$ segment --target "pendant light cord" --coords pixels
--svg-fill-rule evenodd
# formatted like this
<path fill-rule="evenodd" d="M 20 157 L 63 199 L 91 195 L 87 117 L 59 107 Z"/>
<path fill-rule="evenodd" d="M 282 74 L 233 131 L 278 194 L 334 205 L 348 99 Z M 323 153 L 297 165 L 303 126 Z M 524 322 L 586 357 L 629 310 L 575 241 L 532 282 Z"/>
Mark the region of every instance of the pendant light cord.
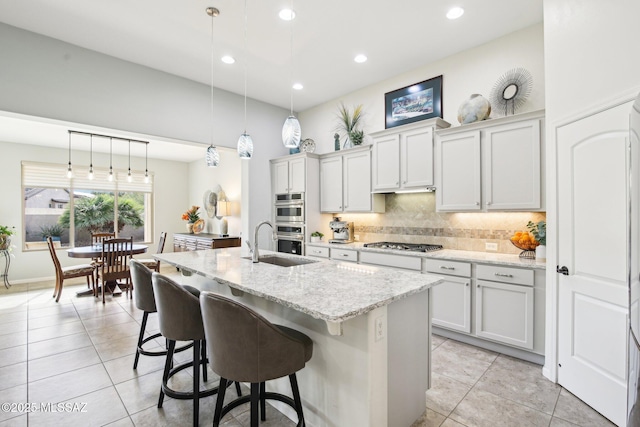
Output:
<path fill-rule="evenodd" d="M 294 65 L 294 59 L 293 51 L 294 53 L 293 42 L 293 23 L 294 19 L 293 16 L 294 12 L 293 7 L 293 0 L 291 0 L 291 7 L 290 5 L 291 13 L 292 18 L 290 22 L 290 49 L 291 63 L 290 86 L 290 115 L 293 116 L 293 87 Z"/>
<path fill-rule="evenodd" d="M 245 55 L 244 66 L 244 134 L 246 134 L 247 124 L 247 64 L 248 60 L 247 45 L 247 20 L 248 22 L 247 13 L 247 0 L 245 0 L 244 3 L 244 51 Z"/>
<path fill-rule="evenodd" d="M 211 83 L 210 95 L 211 111 L 211 136 L 210 134 L 211 142 L 211 146 L 213 146 L 213 142 L 215 129 L 214 122 L 214 20 L 215 16 L 212 12 L 211 17 L 211 42 L 210 44 L 211 56 L 210 60 L 211 64 L 211 71 L 210 75 Z"/>

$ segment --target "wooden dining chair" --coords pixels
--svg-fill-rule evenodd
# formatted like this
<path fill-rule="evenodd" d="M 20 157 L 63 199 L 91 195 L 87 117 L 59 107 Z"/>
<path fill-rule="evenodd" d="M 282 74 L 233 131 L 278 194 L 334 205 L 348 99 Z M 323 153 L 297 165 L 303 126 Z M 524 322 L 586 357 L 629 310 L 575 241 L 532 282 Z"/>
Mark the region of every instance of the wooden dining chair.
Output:
<path fill-rule="evenodd" d="M 105 239 L 112 239 L 116 237 L 115 232 L 99 232 L 95 233 L 91 232 L 91 242 L 92 246 L 101 245 Z M 96 268 L 96 273 L 100 266 L 100 259 L 101 258 L 97 257 L 92 258 L 92 262 Z"/>
<path fill-rule="evenodd" d="M 55 287 L 53 295 L 57 302 L 59 301 L 62 291 L 64 280 L 67 279 L 86 276 L 87 284 L 89 287 L 91 277 L 91 286 L 93 286 L 95 293 L 95 266 L 90 264 L 83 264 L 65 267 L 61 267 L 59 260 L 56 253 L 54 243 L 50 235 L 47 238 L 47 245 L 54 264 L 56 276 Z"/>
<path fill-rule="evenodd" d="M 105 297 L 108 286 L 117 286 L 123 284 L 118 280 L 124 280 L 126 285 L 126 293 L 131 297 L 130 293 L 132 288 L 129 266 L 129 262 L 132 258 L 133 244 L 133 237 L 128 238 L 106 239 L 102 241 L 102 249 L 98 276 L 101 283 L 103 304 L 105 301 Z"/>
<path fill-rule="evenodd" d="M 148 268 L 157 272 L 160 272 L 160 261 L 152 258 L 141 258 L 135 260 L 143 264 Z M 160 235 L 157 252 L 155 253 L 159 254 L 163 253 L 167 233 L 163 231 Z"/>

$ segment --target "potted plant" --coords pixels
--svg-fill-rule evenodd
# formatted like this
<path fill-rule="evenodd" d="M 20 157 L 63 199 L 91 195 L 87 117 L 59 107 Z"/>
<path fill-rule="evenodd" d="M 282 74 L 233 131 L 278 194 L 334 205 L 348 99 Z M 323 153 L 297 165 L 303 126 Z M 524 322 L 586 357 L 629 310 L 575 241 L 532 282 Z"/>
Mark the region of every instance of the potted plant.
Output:
<path fill-rule="evenodd" d="M 335 130 L 345 138 L 343 148 L 349 148 L 351 144 L 357 146 L 363 143 L 364 133 L 360 128 L 363 116 L 363 104 L 354 107 L 352 112 L 341 101 L 337 116 L 338 120 L 338 124 Z"/>
<path fill-rule="evenodd" d="M 200 207 L 192 204 L 192 207 L 185 211 L 182 215 L 181 219 L 187 221 L 187 231 L 192 234 L 194 233 L 193 227 L 196 222 L 200 220 L 199 211 Z"/>
<path fill-rule="evenodd" d="M 2 225 L 0 225 L 0 250 L 5 250 L 9 249 L 10 244 L 11 240 L 10 236 L 14 234 L 15 234 L 15 227 L 11 227 Z"/>
<path fill-rule="evenodd" d="M 536 248 L 536 258 L 543 260 L 546 259 L 546 221 L 543 220 L 536 223 L 529 221 L 526 226 L 539 244 Z"/>
<path fill-rule="evenodd" d="M 64 232 L 64 228 L 59 224 L 55 224 L 51 225 L 45 225 L 40 227 L 41 238 L 45 241 L 47 237 L 51 236 L 53 241 L 60 241 L 62 233 Z"/>
<path fill-rule="evenodd" d="M 311 241 L 312 243 L 316 243 L 321 241 L 324 235 L 324 234 L 318 231 L 313 231 L 315 232 L 311 233 Z"/>

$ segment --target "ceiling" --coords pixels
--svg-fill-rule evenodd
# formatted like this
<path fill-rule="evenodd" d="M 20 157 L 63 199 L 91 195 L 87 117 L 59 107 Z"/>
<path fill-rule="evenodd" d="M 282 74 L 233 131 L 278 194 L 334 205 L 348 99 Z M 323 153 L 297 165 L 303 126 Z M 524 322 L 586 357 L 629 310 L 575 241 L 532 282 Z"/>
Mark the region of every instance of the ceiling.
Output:
<path fill-rule="evenodd" d="M 211 81 L 211 40 L 213 23 L 214 86 L 243 95 L 245 67 L 248 97 L 286 108 L 290 107 L 292 81 L 299 82 L 305 87 L 293 93 L 293 108 L 302 111 L 340 96 L 543 21 L 542 0 L 400 0 L 322 0 L 247 0 L 246 50 L 244 35 L 244 2 L 239 0 L 120 0 L 98 1 L 76 0 L 22 0 L 0 2 L 0 22 L 209 85 Z M 278 18 L 278 11 L 292 5 L 297 14 L 292 24 Z M 444 16 L 451 6 L 462 6 L 466 13 L 454 22 Z M 220 15 L 212 20 L 204 10 L 210 6 L 218 7 Z M 219 60 L 224 54 L 236 58 L 235 64 L 227 65 Z M 369 58 L 365 63 L 358 64 L 352 59 L 361 52 Z"/>

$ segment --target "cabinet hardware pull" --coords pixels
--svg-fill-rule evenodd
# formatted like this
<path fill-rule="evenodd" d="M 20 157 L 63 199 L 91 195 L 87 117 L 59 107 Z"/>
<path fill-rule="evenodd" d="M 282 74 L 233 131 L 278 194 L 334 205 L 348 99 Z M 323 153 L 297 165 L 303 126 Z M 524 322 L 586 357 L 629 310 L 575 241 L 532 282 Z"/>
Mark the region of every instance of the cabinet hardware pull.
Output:
<path fill-rule="evenodd" d="M 480 284 L 475 285 L 478 287 L 476 288 L 480 288 L 481 287 Z"/>
<path fill-rule="evenodd" d="M 487 205 L 491 205 L 493 203 L 489 201 L 488 200 Z"/>
<path fill-rule="evenodd" d="M 404 182 L 403 180 L 403 184 L 406 184 L 407 183 L 406 179 Z"/>
<path fill-rule="evenodd" d="M 312 252 L 319 254 L 322 252 L 319 250 L 315 250 Z"/>
<path fill-rule="evenodd" d="M 475 202 L 475 205 L 478 206 L 480 205 L 480 202 Z"/>
<path fill-rule="evenodd" d="M 397 180 L 396 185 L 399 185 L 399 181 L 398 182 Z"/>
<path fill-rule="evenodd" d="M 509 274 L 498 273 L 494 273 L 496 277 L 497 276 L 502 277 L 513 278 L 513 275 Z"/>
<path fill-rule="evenodd" d="M 450 270 L 455 270 L 455 267 L 442 266 L 438 267 L 441 269 Z"/>
<path fill-rule="evenodd" d="M 466 284 L 465 282 L 465 286 L 468 287 L 469 285 L 468 281 Z"/>

